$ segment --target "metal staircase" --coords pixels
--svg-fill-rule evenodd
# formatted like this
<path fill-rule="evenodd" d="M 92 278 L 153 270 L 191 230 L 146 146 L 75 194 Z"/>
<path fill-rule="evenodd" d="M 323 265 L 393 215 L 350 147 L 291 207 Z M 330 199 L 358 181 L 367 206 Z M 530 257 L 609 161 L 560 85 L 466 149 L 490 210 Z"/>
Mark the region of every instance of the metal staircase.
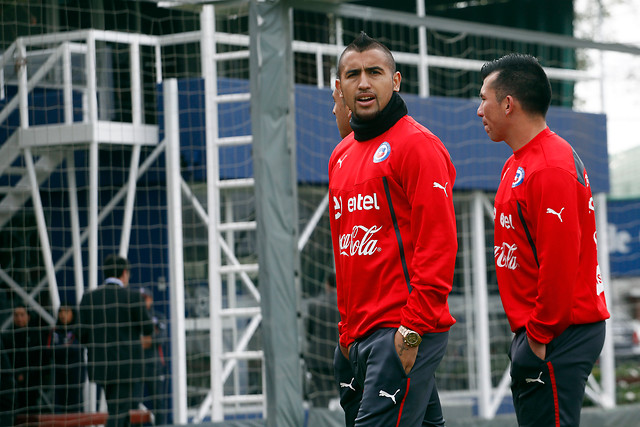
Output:
<path fill-rule="evenodd" d="M 0 176 L 6 176 L 9 182 L 14 182 L 16 184 L 0 187 L 0 229 L 1 231 L 15 214 L 23 209 L 24 205 L 31 197 L 32 182 L 26 167 L 20 166 L 12 166 L 17 160 L 24 164 L 24 153 L 20 146 L 20 131 L 14 133 L 0 149 Z M 49 150 L 46 152 L 42 152 L 34 163 L 34 167 L 37 185 L 43 184 L 64 160 L 65 154 L 63 150 Z"/>
<path fill-rule="evenodd" d="M 0 58 L 0 123 L 7 136 L 0 147 L 0 231 L 4 230 L 15 215 L 23 211 L 28 201 L 32 201 L 46 273 L 46 278 L 27 294 L 5 271 L 1 271 L 9 285 L 50 323 L 56 321 L 32 298 L 47 285 L 53 310 L 57 311 L 59 300 L 55 271 L 74 253 L 77 298 L 81 297 L 84 287 L 82 271 L 85 267 L 79 249 L 85 241 L 89 240 L 89 287 L 97 286 L 98 178 L 98 144 L 133 145 L 132 163 L 139 161 L 140 146 L 158 144 L 158 127 L 142 124 L 141 111 L 139 40 L 128 34 L 124 39 L 130 46 L 132 113 L 133 120 L 129 123 L 98 120 L 96 56 L 96 40 L 109 41 L 123 38 L 116 33 L 88 30 L 19 38 L 4 51 Z M 73 151 L 86 150 L 90 153 L 89 182 L 97 184 L 90 190 L 89 225 L 83 234 L 76 226 L 73 234 L 74 244 L 57 263 L 53 262 L 45 217 L 40 197 L 40 187 L 66 163 L 66 171 L 74 171 Z M 73 205 L 69 211 L 73 223 L 77 225 L 79 212 L 75 193 L 69 196 Z M 56 102 L 53 106 L 45 96 L 34 95 L 35 89 L 55 94 Z M 72 71 L 73 62 L 85 64 L 80 80 Z M 50 119 L 45 112 L 53 109 L 60 110 L 59 119 Z M 130 192 L 135 192 L 135 185 L 130 187 Z M 68 190 L 75 192 L 75 187 Z"/>
<path fill-rule="evenodd" d="M 219 150 L 225 147 L 252 145 L 253 139 L 251 135 L 222 137 L 219 124 L 219 105 L 233 103 L 240 104 L 250 102 L 250 93 L 218 94 L 218 64 L 224 61 L 249 58 L 249 36 L 237 36 L 229 37 L 215 32 L 214 6 L 204 6 L 201 15 L 201 49 L 212 54 L 202 56 L 202 67 L 205 84 L 208 181 L 207 186 L 209 241 L 209 285 L 210 319 L 203 319 L 211 328 L 211 389 L 193 421 L 199 422 L 210 413 L 212 421 L 222 421 L 226 413 L 247 412 L 247 408 L 253 408 L 252 412 L 265 413 L 264 358 L 262 350 L 250 350 L 249 345 L 261 323 L 260 294 L 252 278 L 256 276 L 259 268 L 257 262 L 242 263 L 234 252 L 236 232 L 256 232 L 256 221 L 238 221 L 231 200 L 233 194 L 238 191 L 254 192 L 254 178 L 221 179 Z M 260 364 L 261 392 L 250 391 L 247 376 L 247 364 L 253 360 Z M 227 53 L 218 53 L 216 44 L 229 44 L 244 47 Z M 231 334 L 227 342 L 223 342 L 222 333 L 213 333 L 224 330 Z M 221 206 L 225 207 L 221 215 Z M 243 295 L 242 300 L 236 295 Z"/>
<path fill-rule="evenodd" d="M 237 233 L 255 233 L 256 221 L 239 220 L 232 201 L 239 192 L 253 194 L 254 178 L 221 179 L 219 149 L 252 145 L 252 135 L 221 136 L 217 106 L 233 103 L 247 105 L 251 98 L 249 93 L 217 94 L 218 62 L 249 58 L 249 36 L 215 33 L 214 6 L 202 6 L 200 32 L 157 37 L 92 30 L 86 30 L 19 38 L 0 57 L 0 126 L 12 129 L 0 148 L 0 231 L 33 200 L 47 273 L 29 295 L 15 282 L 9 284 L 52 324 L 56 321 L 32 298 L 46 286 L 53 299 L 57 296 L 56 271 L 73 256 L 76 273 L 76 290 L 78 301 L 84 289 L 83 270 L 89 269 L 89 288 L 97 286 L 98 253 L 97 228 L 110 209 L 125 199 L 125 221 L 120 251 L 126 255 L 135 190 L 135 181 L 148 165 L 139 165 L 141 145 L 157 146 L 146 161 L 164 151 L 165 141 L 158 141 L 158 126 L 143 124 L 140 72 L 140 45 L 150 46 L 155 49 L 156 82 L 162 83 L 162 46 L 199 42 L 202 50 L 213 54 L 201 55 L 206 105 L 207 171 L 208 176 L 206 202 L 201 203 L 187 183 L 181 178 L 182 199 L 190 201 L 208 228 L 209 266 L 209 317 L 187 318 L 184 331 L 210 331 L 211 376 L 210 386 L 202 403 L 187 410 L 188 416 L 196 422 L 207 418 L 221 422 L 226 415 L 237 413 L 265 414 L 264 353 L 253 344 L 261 324 L 260 294 L 254 281 L 259 268 L 256 259 L 243 259 L 235 253 Z M 87 228 L 79 230 L 77 201 L 70 209 L 75 225 L 73 246 L 54 262 L 47 239 L 47 226 L 42 204 L 33 199 L 52 174 L 65 168 L 73 170 L 73 153 L 78 150 L 87 150 L 90 189 Z M 131 123 L 100 120 L 98 97 L 98 74 L 96 70 L 96 42 L 127 44 L 130 51 Z M 98 148 L 102 144 L 132 145 L 130 182 L 99 213 L 98 208 Z M 61 121 L 55 123 L 39 124 L 29 123 L 34 108 L 28 95 L 41 86 L 60 92 Z M 85 64 L 81 80 L 71 73 L 72 64 Z M 216 46 L 222 44 L 233 46 L 232 52 L 217 53 Z M 88 248 L 89 260 L 82 260 L 82 244 Z M 16 88 L 14 96 L 8 96 L 7 86 Z M 9 278 L 0 265 L 0 276 Z M 16 111 L 20 120 L 15 123 Z"/>

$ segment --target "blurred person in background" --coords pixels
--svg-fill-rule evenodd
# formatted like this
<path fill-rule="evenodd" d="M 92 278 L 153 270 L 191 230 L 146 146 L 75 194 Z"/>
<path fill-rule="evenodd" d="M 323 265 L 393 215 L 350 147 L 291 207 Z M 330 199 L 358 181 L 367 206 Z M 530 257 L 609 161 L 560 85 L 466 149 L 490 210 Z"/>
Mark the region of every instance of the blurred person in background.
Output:
<path fill-rule="evenodd" d="M 170 423 L 169 416 L 169 388 L 168 373 L 167 346 L 169 342 L 168 336 L 167 321 L 166 317 L 159 311 L 154 309 L 154 304 L 153 291 L 149 288 L 140 288 L 140 292 L 143 297 L 153 327 L 152 340 L 152 345 L 148 348 L 144 349 L 144 371 L 143 386 L 153 409 L 154 419 L 156 425 L 164 425 Z"/>
<path fill-rule="evenodd" d="M 47 386 L 48 377 L 47 372 L 50 362 L 50 353 L 46 345 L 47 332 L 33 321 L 30 312 L 22 302 L 14 307 L 12 328 L 2 335 L 3 347 L 9 363 L 13 368 L 13 380 L 15 388 L 13 399 L 14 415 L 23 414 L 37 414 L 43 411 L 40 402 L 40 396 L 44 386 Z"/>
<path fill-rule="evenodd" d="M 14 411 L 13 405 L 14 403 L 14 390 L 15 386 L 14 379 L 14 369 L 4 348 L 3 340 L 0 339 L 0 420 L 4 420 L 12 426 L 13 421 Z"/>
<path fill-rule="evenodd" d="M 142 380 L 144 371 L 143 350 L 150 347 L 153 326 L 141 294 L 129 289 L 130 269 L 128 261 L 124 258 L 117 255 L 110 255 L 104 260 L 103 269 L 105 280 L 104 284 L 95 289 L 85 293 L 79 306 L 80 328 L 80 342 L 88 348 L 88 377 L 103 389 L 107 402 L 109 416 L 106 427 L 122 427 L 130 425 L 129 411 L 137 408 L 142 401 Z"/>
<path fill-rule="evenodd" d="M 86 367 L 84 361 L 84 350 L 79 341 L 78 332 L 78 316 L 76 310 L 70 305 L 64 304 L 59 307 L 56 325 L 49 335 L 48 345 L 53 353 L 54 410 L 58 413 L 83 412 L 83 386 L 86 379 Z"/>
<path fill-rule="evenodd" d="M 337 298 L 335 272 L 327 275 L 321 294 L 309 300 L 305 319 L 307 347 L 304 358 L 309 377 L 308 396 L 315 407 L 328 407 L 330 399 L 338 397 L 338 390 L 336 386 L 333 371 L 333 358 L 337 342 L 339 337 L 337 325 L 340 320 L 340 316 L 337 306 Z"/>

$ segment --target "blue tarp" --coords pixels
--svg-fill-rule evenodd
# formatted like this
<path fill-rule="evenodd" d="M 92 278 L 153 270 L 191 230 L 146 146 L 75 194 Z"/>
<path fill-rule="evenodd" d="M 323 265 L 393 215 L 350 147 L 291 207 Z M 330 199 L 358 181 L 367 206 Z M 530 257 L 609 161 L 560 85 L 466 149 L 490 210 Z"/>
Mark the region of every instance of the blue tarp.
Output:
<path fill-rule="evenodd" d="M 456 189 L 495 191 L 499 182 L 499 175 L 505 161 L 512 152 L 503 142 L 491 142 L 476 114 L 479 100 L 438 97 L 423 98 L 410 94 L 402 94 L 409 108 L 409 114 L 425 125 L 441 139 L 449 151 L 457 171 Z M 323 185 L 327 184 L 327 166 L 329 157 L 339 138 L 332 113 L 331 90 L 302 85 L 296 85 L 297 178 L 302 183 Z M 594 193 L 609 191 L 609 182 L 606 135 L 606 116 L 599 114 L 578 113 L 569 109 L 552 107 L 547 117 L 550 128 L 571 143 L 587 167 Z M 179 81 L 179 103 L 182 153 L 183 161 L 194 179 L 205 179 L 203 84 L 201 78 Z M 224 104 L 219 106 L 219 119 L 222 137 L 251 134 L 249 103 L 239 104 Z M 252 175 L 251 147 L 223 147 L 220 152 L 222 178 L 244 178 Z M 218 92 L 225 93 L 248 90 L 248 82 L 239 80 L 220 79 Z M 247 117 L 245 121 L 238 121 L 238 117 Z M 230 122 L 235 126 L 223 126 Z"/>
<path fill-rule="evenodd" d="M 609 236 L 610 267 L 612 276 L 640 276 L 640 199 L 626 200 L 608 201 L 607 206 L 607 213 L 609 226 L 608 230 Z"/>
<path fill-rule="evenodd" d="M 506 144 L 489 140 L 476 113 L 479 101 L 444 97 L 421 98 L 411 94 L 402 94 L 413 117 L 425 125 L 441 139 L 449 151 L 457 171 L 456 190 L 497 190 L 499 174 L 505 161 L 511 153 Z M 340 139 L 332 115 L 331 89 L 297 84 L 295 93 L 297 149 L 297 176 L 300 183 L 323 185 L 327 183 L 327 164 L 331 152 Z M 609 191 L 608 157 L 606 139 L 606 117 L 601 114 L 580 113 L 569 109 L 551 107 L 547 117 L 550 128 L 571 143 L 587 167 L 594 193 Z M 203 79 L 179 80 L 179 106 L 183 172 L 185 179 L 204 180 L 206 175 L 205 160 L 205 116 Z M 250 105 L 246 102 L 219 105 L 220 137 L 251 135 Z M 250 146 L 220 148 L 221 179 L 253 177 L 252 151 Z M 32 102 L 41 106 L 32 113 L 31 124 L 62 123 L 61 91 L 50 90 L 34 93 Z M 219 94 L 246 92 L 250 89 L 248 80 L 219 79 Z M 17 112 L 13 113 L 4 127 L 0 127 L 0 143 L 4 141 L 17 125 Z M 82 120 L 79 116 L 78 99 L 74 102 L 76 121 Z M 158 107 L 162 110 L 162 86 L 159 87 Z M 159 127 L 163 133 L 163 115 L 159 114 Z M 78 158 L 78 168 L 82 168 L 84 159 Z M 78 176 L 80 186 L 83 177 Z"/>
<path fill-rule="evenodd" d="M 486 134 L 480 119 L 475 115 L 480 101 L 440 97 L 420 98 L 415 95 L 403 94 L 410 114 L 439 137 L 447 147 L 457 171 L 457 177 L 454 189 L 496 191 L 502 166 L 512 152 L 504 142 L 492 142 Z M 296 118 L 298 141 L 298 181 L 322 184 L 327 184 L 327 167 L 329 156 L 339 137 L 334 125 L 326 130 L 326 123 L 333 123 L 331 90 L 297 85 L 296 92 Z M 594 192 L 609 192 L 609 185 L 606 134 L 606 119 L 604 115 L 580 113 L 564 108 L 551 108 L 547 117 L 550 128 L 570 142 L 581 157 L 587 168 Z M 315 99 L 328 102 L 308 102 Z M 320 116 L 322 120 L 312 119 Z M 327 138 L 333 142 L 327 144 Z"/>

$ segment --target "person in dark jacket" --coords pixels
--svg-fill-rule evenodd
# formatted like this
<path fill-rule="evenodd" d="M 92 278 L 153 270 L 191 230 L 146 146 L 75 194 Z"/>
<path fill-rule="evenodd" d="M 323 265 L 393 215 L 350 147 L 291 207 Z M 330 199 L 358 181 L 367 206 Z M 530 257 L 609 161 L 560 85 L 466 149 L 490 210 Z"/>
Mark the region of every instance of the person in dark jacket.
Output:
<path fill-rule="evenodd" d="M 80 342 L 88 348 L 88 373 L 90 380 L 101 386 L 105 393 L 109 414 L 107 427 L 125 426 L 129 425 L 129 411 L 137 408 L 142 399 L 143 349 L 151 347 L 152 324 L 140 293 L 127 289 L 130 276 L 129 264 L 125 258 L 115 255 L 105 258 L 103 269 L 106 279 L 104 284 L 97 288 L 84 294 L 79 308 L 80 322 Z"/>
<path fill-rule="evenodd" d="M 154 309 L 153 303 L 154 301 L 152 288 L 140 288 L 140 292 L 143 298 L 153 326 L 152 346 L 144 350 L 144 378 L 143 383 L 148 399 L 151 403 L 155 420 L 155 425 L 164 425 L 170 423 L 169 416 L 169 408 L 168 401 L 169 391 L 167 349 L 168 340 L 167 319 L 162 313 Z"/>
<path fill-rule="evenodd" d="M 35 414 L 41 412 L 40 401 L 40 393 L 45 382 L 47 368 L 50 361 L 49 353 L 46 347 L 46 335 L 38 325 L 31 321 L 31 316 L 27 308 L 23 303 L 14 307 L 12 329 L 2 334 L 3 347 L 9 363 L 13 367 L 15 390 L 13 401 L 15 415 L 22 414 Z"/>
<path fill-rule="evenodd" d="M 15 385 L 13 372 L 14 370 L 7 353 L 4 348 L 3 342 L 0 338 L 0 419 L 5 420 L 9 423 L 11 423 L 13 418 L 14 390 Z"/>
<path fill-rule="evenodd" d="M 54 410 L 58 413 L 81 412 L 83 407 L 83 385 L 86 378 L 86 367 L 84 363 L 83 350 L 78 337 L 78 316 L 76 311 L 72 306 L 62 305 L 59 310 L 57 322 L 49 337 L 49 346 L 52 350 L 54 367 L 53 371 L 54 377 Z"/>
<path fill-rule="evenodd" d="M 327 277 L 323 292 L 309 301 L 307 313 L 305 320 L 306 338 L 308 346 L 304 357 L 309 377 L 308 392 L 309 398 L 315 407 L 327 407 L 332 398 L 338 398 L 338 389 L 335 384 L 333 364 L 334 351 L 339 337 L 337 325 L 340 320 L 340 316 L 337 306 L 337 297 L 335 273 L 331 272 Z"/>

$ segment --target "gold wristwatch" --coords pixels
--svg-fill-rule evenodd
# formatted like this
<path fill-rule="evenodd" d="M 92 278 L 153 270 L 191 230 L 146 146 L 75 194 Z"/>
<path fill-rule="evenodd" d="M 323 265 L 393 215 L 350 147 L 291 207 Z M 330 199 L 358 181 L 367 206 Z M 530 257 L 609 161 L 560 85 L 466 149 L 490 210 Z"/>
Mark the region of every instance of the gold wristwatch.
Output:
<path fill-rule="evenodd" d="M 410 347 L 415 347 L 419 346 L 422 340 L 421 336 L 416 332 L 405 327 L 400 325 L 397 331 L 403 336 L 404 344 Z"/>

